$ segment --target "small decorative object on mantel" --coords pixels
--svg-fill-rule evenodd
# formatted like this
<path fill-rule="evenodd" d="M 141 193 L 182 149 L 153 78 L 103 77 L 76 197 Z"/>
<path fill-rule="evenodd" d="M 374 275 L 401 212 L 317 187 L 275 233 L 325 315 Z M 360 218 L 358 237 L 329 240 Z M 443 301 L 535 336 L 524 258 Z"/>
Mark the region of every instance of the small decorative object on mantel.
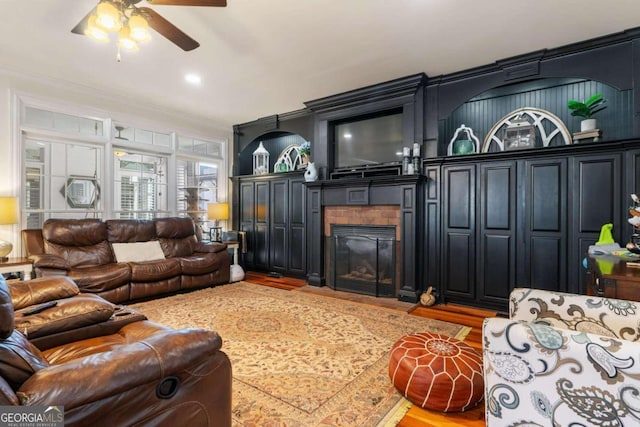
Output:
<path fill-rule="evenodd" d="M 413 154 L 412 160 L 412 164 L 413 168 L 412 174 L 420 174 L 420 147 L 419 143 L 414 143 L 413 148 L 412 154 Z"/>
<path fill-rule="evenodd" d="M 404 175 L 408 175 L 409 173 L 409 166 L 411 166 L 411 170 L 413 173 L 413 167 L 411 163 L 411 155 L 410 157 L 411 148 L 409 147 L 403 147 L 403 153 L 402 174 Z"/>
<path fill-rule="evenodd" d="M 564 145 L 571 144 L 572 140 L 570 132 L 561 120 L 556 116 L 550 112 L 542 109 L 526 107 L 514 110 L 495 123 L 487 134 L 483 142 L 481 152 L 490 152 L 503 151 L 508 148 L 505 145 L 505 130 L 511 126 L 515 132 L 517 127 L 512 126 L 514 121 L 525 119 L 529 124 L 535 128 L 536 141 L 540 141 L 542 147 L 547 147 L 553 145 Z M 518 140 L 518 148 L 524 148 L 529 146 L 524 145 L 524 141 Z M 525 122 L 520 123 L 526 126 Z"/>
<path fill-rule="evenodd" d="M 269 173 L 269 153 L 264 147 L 261 141 L 258 148 L 252 153 L 253 159 L 253 175 L 261 175 Z"/>
<path fill-rule="evenodd" d="M 306 182 L 312 182 L 317 180 L 318 179 L 317 170 L 315 166 L 314 162 L 309 162 L 307 166 L 306 170 L 304 174 L 304 178 Z"/>
<path fill-rule="evenodd" d="M 306 141 L 305 141 L 298 147 L 297 152 L 298 150 L 298 155 L 301 159 L 301 162 L 299 168 L 305 168 L 307 164 L 308 164 L 310 160 L 311 150 L 310 142 Z"/>
<path fill-rule="evenodd" d="M 273 170 L 274 173 L 279 173 L 293 171 L 299 169 L 302 164 L 302 157 L 298 154 L 299 146 L 293 144 L 286 147 L 280 154 L 274 165 Z"/>
<path fill-rule="evenodd" d="M 522 115 L 518 115 L 510 122 L 504 131 L 503 146 L 505 150 L 509 150 L 535 147 L 536 137 L 535 126 L 526 119 Z"/>
<path fill-rule="evenodd" d="M 447 154 L 448 156 L 455 155 L 462 155 L 476 153 L 480 143 L 478 139 L 474 134 L 473 129 L 462 124 L 459 128 L 457 128 L 448 146 Z M 466 139 L 458 139 L 458 138 L 462 131 L 466 134 Z"/>
<path fill-rule="evenodd" d="M 580 132 L 584 132 L 596 130 L 596 121 L 592 116 L 606 108 L 606 100 L 601 93 L 596 93 L 585 101 L 569 100 L 567 104 L 572 116 L 582 117 Z"/>
<path fill-rule="evenodd" d="M 573 139 L 575 143 L 579 142 L 583 140 L 586 142 L 598 142 L 600 139 L 602 133 L 600 129 L 594 129 L 589 131 L 573 132 Z"/>

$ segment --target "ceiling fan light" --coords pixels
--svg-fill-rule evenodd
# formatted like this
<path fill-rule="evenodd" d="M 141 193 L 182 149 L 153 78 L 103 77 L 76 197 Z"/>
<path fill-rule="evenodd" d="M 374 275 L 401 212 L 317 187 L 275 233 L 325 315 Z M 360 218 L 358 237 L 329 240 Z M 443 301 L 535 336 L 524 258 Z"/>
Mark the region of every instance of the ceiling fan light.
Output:
<path fill-rule="evenodd" d="M 136 41 L 141 42 L 149 40 L 151 37 L 148 28 L 148 24 L 146 20 L 143 16 L 137 14 L 133 14 L 128 21 L 128 26 L 130 30 L 130 37 Z"/>
<path fill-rule="evenodd" d="M 118 42 L 120 47 L 126 50 L 133 51 L 138 51 L 138 46 L 135 40 L 131 39 L 130 30 L 128 26 L 124 26 L 119 32 L 118 38 Z"/>
<path fill-rule="evenodd" d="M 104 0 L 98 4 L 96 11 L 96 17 L 97 15 L 96 23 L 103 28 L 108 31 L 118 31 L 122 26 L 122 13 L 115 4 L 108 0 Z"/>
<path fill-rule="evenodd" d="M 109 40 L 108 33 L 99 26 L 97 25 L 96 20 L 96 15 L 91 15 L 88 22 L 87 27 L 85 30 L 85 34 L 91 38 L 97 41 L 104 42 L 108 42 Z"/>

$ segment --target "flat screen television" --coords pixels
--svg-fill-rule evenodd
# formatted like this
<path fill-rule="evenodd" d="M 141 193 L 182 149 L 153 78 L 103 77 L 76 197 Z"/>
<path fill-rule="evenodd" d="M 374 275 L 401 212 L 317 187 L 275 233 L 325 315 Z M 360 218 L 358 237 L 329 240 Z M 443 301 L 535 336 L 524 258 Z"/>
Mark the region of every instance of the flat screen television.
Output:
<path fill-rule="evenodd" d="M 334 167 L 340 168 L 402 161 L 403 142 L 402 109 L 375 115 L 340 121 L 333 123 L 334 139 Z"/>

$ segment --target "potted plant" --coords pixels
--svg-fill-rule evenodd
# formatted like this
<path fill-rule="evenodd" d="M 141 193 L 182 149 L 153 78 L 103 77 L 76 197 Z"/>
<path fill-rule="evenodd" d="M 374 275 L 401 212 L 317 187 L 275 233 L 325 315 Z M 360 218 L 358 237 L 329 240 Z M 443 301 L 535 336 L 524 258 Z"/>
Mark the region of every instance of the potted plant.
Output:
<path fill-rule="evenodd" d="M 596 121 L 592 116 L 598 112 L 606 108 L 606 100 L 601 93 L 596 93 L 585 101 L 569 100 L 567 106 L 571 112 L 572 116 L 582 117 L 581 126 L 581 130 L 582 132 L 596 129 Z"/>
<path fill-rule="evenodd" d="M 306 141 L 299 146 L 298 151 L 298 155 L 301 156 L 302 162 L 303 164 L 307 164 L 309 161 L 309 159 L 311 151 L 310 142 Z"/>

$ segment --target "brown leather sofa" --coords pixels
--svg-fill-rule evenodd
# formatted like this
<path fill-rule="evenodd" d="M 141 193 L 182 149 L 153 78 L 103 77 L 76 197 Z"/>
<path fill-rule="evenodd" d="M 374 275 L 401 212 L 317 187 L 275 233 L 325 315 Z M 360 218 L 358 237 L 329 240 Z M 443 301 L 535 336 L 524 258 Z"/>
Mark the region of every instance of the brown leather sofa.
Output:
<path fill-rule="evenodd" d="M 42 350 L 29 341 L 17 327 L 17 322 L 24 321 L 25 310 L 54 299 L 57 305 L 43 309 L 38 315 L 58 325 L 50 331 L 80 329 L 77 318 L 98 311 L 109 311 L 109 302 L 97 310 L 93 300 L 101 299 L 89 294 L 89 300 L 65 304 L 67 299 L 82 298 L 71 282 L 44 283 L 44 279 L 37 279 L 29 283 L 23 282 L 9 288 L 0 274 L 0 405 L 63 406 L 65 426 L 231 426 L 231 366 L 228 357 L 220 350 L 222 342 L 218 333 L 197 329 L 176 330 L 145 320 L 132 321 L 118 327 L 113 333 L 77 340 Z M 88 328 L 92 322 L 104 323 L 100 318 L 84 319 Z M 64 316 L 73 326 L 63 326 Z M 14 312 L 14 304 L 25 305 Z M 80 307 L 89 303 L 88 310 Z"/>
<path fill-rule="evenodd" d="M 66 275 L 73 279 L 82 292 L 97 294 L 109 301 L 116 303 L 184 290 L 228 283 L 230 276 L 230 256 L 226 250 L 226 243 L 201 243 L 196 236 L 196 227 L 191 217 L 147 220 L 50 219 L 45 222 L 42 229 L 30 229 L 22 231 L 27 255 L 32 260 L 37 277 Z M 119 262 L 114 253 L 114 244 L 133 244 L 158 241 L 161 248 L 160 258 L 145 261 Z"/>

